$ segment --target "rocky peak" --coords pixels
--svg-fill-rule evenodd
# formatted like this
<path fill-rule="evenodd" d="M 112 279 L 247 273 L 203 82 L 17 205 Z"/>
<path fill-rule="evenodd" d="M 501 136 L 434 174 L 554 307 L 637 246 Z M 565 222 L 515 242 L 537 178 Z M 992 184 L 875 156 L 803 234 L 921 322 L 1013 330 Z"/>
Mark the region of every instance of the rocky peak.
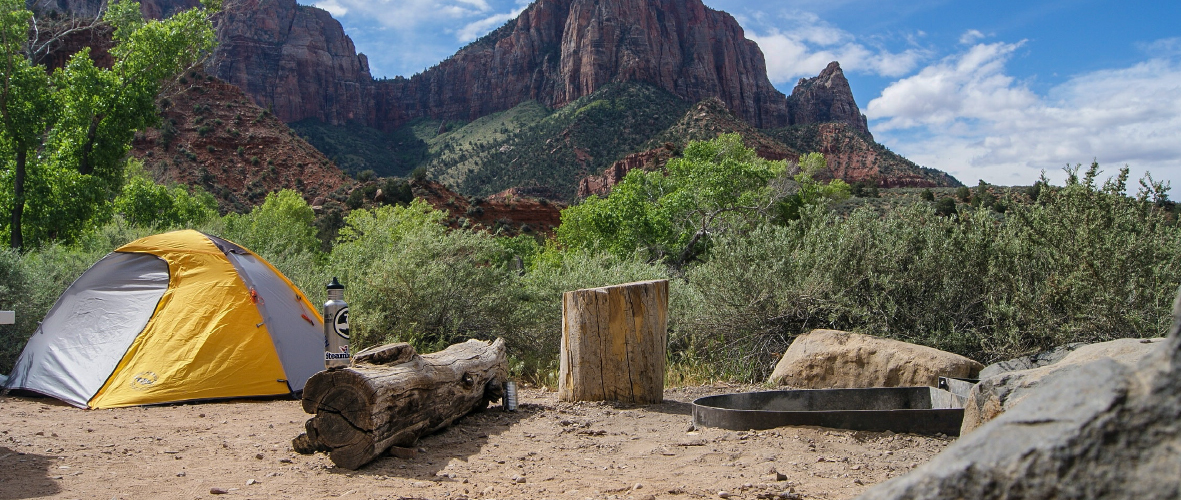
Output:
<path fill-rule="evenodd" d="M 850 86 L 838 62 L 833 61 L 816 77 L 808 79 L 801 78 L 788 99 L 788 108 L 790 112 L 790 121 L 792 125 L 803 125 L 836 122 L 848 124 L 856 131 L 867 135 L 872 141 L 872 136 L 868 129 L 866 117 L 861 113 L 854 99 Z"/>
<path fill-rule="evenodd" d="M 363 55 L 359 55 L 339 24 L 321 9 L 296 4 L 294 0 L 226 0 L 219 28 L 220 44 L 210 70 L 222 79 L 236 84 L 282 119 L 289 122 L 312 118 L 335 124 L 352 121 L 387 130 L 419 117 L 470 120 L 534 99 L 554 108 L 590 94 L 612 82 L 637 81 L 653 84 L 692 102 L 716 96 L 738 115 L 759 127 L 770 128 L 788 125 L 787 98 L 768 82 L 763 54 L 729 14 L 709 9 L 699 0 L 536 0 L 516 19 L 471 44 L 438 65 L 412 77 L 373 81 Z"/>

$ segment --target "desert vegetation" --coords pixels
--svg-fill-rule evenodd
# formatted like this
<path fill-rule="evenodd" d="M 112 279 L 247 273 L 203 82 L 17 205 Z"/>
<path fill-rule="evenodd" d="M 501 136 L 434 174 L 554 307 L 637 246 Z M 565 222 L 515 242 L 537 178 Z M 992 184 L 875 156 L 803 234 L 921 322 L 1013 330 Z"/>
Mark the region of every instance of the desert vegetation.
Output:
<path fill-rule="evenodd" d="M 1058 187 L 1044 180 L 1022 189 L 981 185 L 963 190 L 858 190 L 865 198 L 850 198 L 851 186 L 817 181 L 812 174 L 824 168 L 822 155 L 805 155 L 799 162 L 763 161 L 733 135 L 690 144 L 665 172 L 632 172 L 607 196 L 567 208 L 555 238 L 526 234 L 509 237 L 487 231 L 447 228 L 444 214 L 420 200 L 350 211 L 332 241 L 320 241 L 315 210 L 295 191 L 277 191 L 249 213 L 219 216 L 207 194 L 158 184 L 129 168 L 130 181 L 111 203 L 112 217 L 73 237 L 0 252 L 0 305 L 18 310 L 18 325 L 0 327 L 0 372 L 7 372 L 26 339 L 63 289 L 102 255 L 134 239 L 171 228 L 191 227 L 238 242 L 268 259 L 314 299 L 322 301 L 326 280 L 339 276 L 353 310 L 354 345 L 359 348 L 395 341 L 410 341 L 425 352 L 469 337 L 508 339 L 515 374 L 553 384 L 561 333 L 561 293 L 574 289 L 648 279 L 670 279 L 670 360 L 674 377 L 761 381 L 794 336 L 815 328 L 835 328 L 895 338 L 941 348 L 987 362 L 1070 342 L 1164 334 L 1173 292 L 1181 280 L 1181 231 L 1165 186 L 1146 177 L 1129 197 L 1127 167 L 1102 182 L 1099 165 L 1069 167 L 1066 184 Z"/>

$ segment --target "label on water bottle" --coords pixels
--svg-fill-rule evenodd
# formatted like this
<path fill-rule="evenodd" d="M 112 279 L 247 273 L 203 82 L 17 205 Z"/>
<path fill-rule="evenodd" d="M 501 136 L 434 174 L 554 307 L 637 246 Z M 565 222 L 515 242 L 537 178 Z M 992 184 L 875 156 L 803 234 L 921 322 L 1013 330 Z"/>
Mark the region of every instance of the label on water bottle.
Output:
<path fill-rule="evenodd" d="M 350 354 L 346 352 L 340 353 L 329 352 L 325 352 L 325 361 L 338 360 L 347 360 L 351 358 Z"/>
<path fill-rule="evenodd" d="M 349 339 L 348 307 L 343 307 L 335 313 L 332 323 L 333 331 L 339 336 L 345 339 Z"/>

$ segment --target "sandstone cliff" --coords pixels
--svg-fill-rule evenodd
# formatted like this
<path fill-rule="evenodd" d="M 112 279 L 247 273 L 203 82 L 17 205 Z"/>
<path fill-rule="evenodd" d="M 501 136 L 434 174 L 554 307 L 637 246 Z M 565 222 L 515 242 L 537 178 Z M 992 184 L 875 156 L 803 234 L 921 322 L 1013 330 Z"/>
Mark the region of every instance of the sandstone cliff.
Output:
<path fill-rule="evenodd" d="M 868 129 L 866 117 L 861 113 L 855 101 L 850 87 L 838 62 L 833 61 L 816 77 L 808 79 L 801 78 L 788 99 L 788 108 L 790 112 L 791 125 L 800 125 L 836 122 L 848 124 L 852 130 L 865 134 L 872 141 L 872 136 Z"/>
<path fill-rule="evenodd" d="M 337 125 L 351 120 L 387 130 L 419 117 L 468 121 L 533 99 L 555 108 L 587 95 L 612 82 L 629 81 L 647 82 L 692 102 L 715 96 L 745 119 L 762 128 L 785 126 L 789 120 L 786 98 L 768 82 L 763 54 L 730 15 L 704 7 L 700 0 L 537 0 L 513 21 L 468 46 L 435 67 L 412 77 L 373 81 L 364 55 L 359 55 L 338 22 L 321 9 L 297 5 L 294 0 L 226 0 L 219 28 L 220 45 L 210 69 L 220 78 L 240 86 L 259 103 L 287 122 L 313 118 Z"/>

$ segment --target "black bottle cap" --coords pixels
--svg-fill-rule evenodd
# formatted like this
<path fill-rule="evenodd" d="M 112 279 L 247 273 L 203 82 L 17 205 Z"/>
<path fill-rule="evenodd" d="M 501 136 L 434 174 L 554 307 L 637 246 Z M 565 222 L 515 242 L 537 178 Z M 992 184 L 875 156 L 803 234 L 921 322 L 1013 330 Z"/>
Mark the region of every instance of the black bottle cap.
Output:
<path fill-rule="evenodd" d="M 331 290 L 342 290 L 346 287 L 338 282 L 337 277 L 333 276 L 332 280 L 326 287 L 326 289 Z"/>

